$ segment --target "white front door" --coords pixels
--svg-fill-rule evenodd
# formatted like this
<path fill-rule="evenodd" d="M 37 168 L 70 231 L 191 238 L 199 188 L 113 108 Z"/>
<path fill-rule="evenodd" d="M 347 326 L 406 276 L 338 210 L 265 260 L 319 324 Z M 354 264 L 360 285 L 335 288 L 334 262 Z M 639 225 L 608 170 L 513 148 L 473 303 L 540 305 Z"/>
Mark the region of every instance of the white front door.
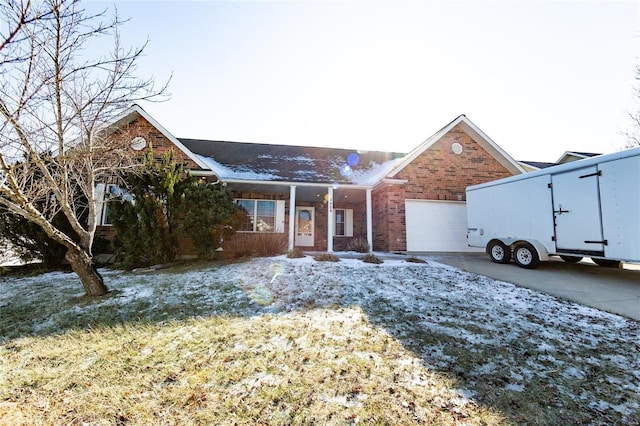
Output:
<path fill-rule="evenodd" d="M 314 246 L 314 221 L 315 211 L 314 207 L 296 207 L 296 213 L 295 244 L 297 246 L 303 246 L 307 247 Z"/>

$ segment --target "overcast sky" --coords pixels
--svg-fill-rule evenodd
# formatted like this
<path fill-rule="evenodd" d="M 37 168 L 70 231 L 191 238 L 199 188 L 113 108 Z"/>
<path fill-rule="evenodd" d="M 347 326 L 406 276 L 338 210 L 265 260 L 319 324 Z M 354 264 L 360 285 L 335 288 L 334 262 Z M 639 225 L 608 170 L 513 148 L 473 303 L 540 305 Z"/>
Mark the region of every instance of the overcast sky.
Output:
<path fill-rule="evenodd" d="M 115 1 L 120 15 L 131 19 L 122 29 L 124 44 L 139 45 L 149 38 L 149 45 L 138 71 L 142 76 L 154 75 L 160 82 L 172 75 L 169 102 L 141 105 L 176 137 L 408 152 L 462 113 L 517 160 L 555 161 L 565 150 L 611 152 L 624 147 L 623 132 L 632 126 L 627 114 L 640 106 L 640 98 L 633 95 L 635 68 L 640 62 L 640 1 L 375 1 L 258 1 L 227 2 L 217 1 Z M 92 11 L 115 3 L 94 0 L 84 5 Z"/>

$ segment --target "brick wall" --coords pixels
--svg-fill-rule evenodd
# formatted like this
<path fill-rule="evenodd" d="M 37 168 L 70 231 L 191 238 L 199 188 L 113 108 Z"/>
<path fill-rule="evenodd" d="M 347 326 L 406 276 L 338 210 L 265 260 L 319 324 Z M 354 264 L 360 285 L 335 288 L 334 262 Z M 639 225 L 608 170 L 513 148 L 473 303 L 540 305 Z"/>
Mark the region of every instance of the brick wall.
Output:
<path fill-rule="evenodd" d="M 353 209 L 353 237 L 339 236 L 334 236 L 333 241 L 333 247 L 334 251 L 347 251 L 349 245 L 354 239 L 359 238 L 366 240 L 367 236 L 366 223 L 366 203 L 347 203 L 343 201 L 334 201 L 334 208 L 339 209 Z"/>
<path fill-rule="evenodd" d="M 415 159 L 394 177 L 409 181 L 404 185 L 386 186 L 373 192 L 374 219 L 374 250 L 387 251 L 406 251 L 406 232 L 405 199 L 456 200 L 465 200 L 465 187 L 513 175 L 497 161 L 466 133 L 460 127 L 456 126 Z M 451 148 L 454 143 L 461 144 L 462 152 L 456 155 Z"/>
<path fill-rule="evenodd" d="M 406 231 L 405 208 L 405 200 L 406 196 L 404 186 L 398 185 L 391 185 L 376 190 L 372 192 L 373 236 L 373 250 L 378 251 L 402 251 L 406 250 Z"/>
<path fill-rule="evenodd" d="M 513 175 L 506 168 L 499 163 L 465 132 L 460 127 L 456 126 L 430 147 L 398 174 L 396 178 L 409 180 L 406 186 L 406 198 L 411 199 L 454 200 L 463 200 L 465 196 L 465 190 L 467 186 L 481 183 Z M 462 147 L 461 154 L 455 154 L 452 149 L 453 143 L 459 143 Z"/>
<path fill-rule="evenodd" d="M 143 137 L 147 142 L 147 148 L 138 152 L 145 153 L 150 143 L 153 147 L 154 153 L 154 157 L 159 158 L 171 149 L 174 151 L 174 157 L 176 162 L 185 162 L 190 170 L 197 170 L 202 169 L 182 151 L 177 147 L 157 129 L 141 116 L 139 116 L 125 125 L 120 127 L 111 137 L 118 139 L 123 139 L 127 142 L 138 136 Z"/>

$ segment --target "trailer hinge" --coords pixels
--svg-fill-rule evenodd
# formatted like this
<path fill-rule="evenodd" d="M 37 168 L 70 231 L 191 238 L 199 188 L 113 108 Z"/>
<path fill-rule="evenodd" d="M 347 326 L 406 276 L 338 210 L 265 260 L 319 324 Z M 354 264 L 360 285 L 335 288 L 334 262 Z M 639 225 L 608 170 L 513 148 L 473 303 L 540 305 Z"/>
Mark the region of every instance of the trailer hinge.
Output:
<path fill-rule="evenodd" d="M 550 189 L 552 188 L 552 183 L 548 183 L 547 187 Z"/>
<path fill-rule="evenodd" d="M 597 172 L 580 176 L 579 177 L 580 179 L 588 177 L 597 176 L 602 176 L 602 172 L 603 171 L 599 170 Z"/>
<path fill-rule="evenodd" d="M 556 241 L 555 236 L 551 236 L 551 241 L 555 241 L 555 239 Z"/>

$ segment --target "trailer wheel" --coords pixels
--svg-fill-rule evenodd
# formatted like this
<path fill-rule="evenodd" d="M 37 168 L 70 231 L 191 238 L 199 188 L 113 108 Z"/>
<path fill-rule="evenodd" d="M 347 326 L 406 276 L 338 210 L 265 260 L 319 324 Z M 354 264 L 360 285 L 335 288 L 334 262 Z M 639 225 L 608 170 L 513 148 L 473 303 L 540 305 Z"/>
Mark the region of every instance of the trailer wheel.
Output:
<path fill-rule="evenodd" d="M 621 262 L 616 260 L 604 259 L 592 258 L 592 261 L 598 265 L 602 267 L 616 268 L 620 268 Z"/>
<path fill-rule="evenodd" d="M 560 258 L 564 261 L 568 263 L 576 263 L 582 260 L 584 258 L 579 256 L 560 255 Z"/>
<path fill-rule="evenodd" d="M 531 244 L 527 243 L 520 243 L 515 247 L 514 252 L 514 259 L 517 265 L 523 268 L 528 269 L 532 269 L 537 267 L 539 263 L 539 258 L 536 250 Z"/>
<path fill-rule="evenodd" d="M 487 251 L 492 261 L 496 263 L 505 264 L 509 263 L 511 258 L 511 248 L 500 241 L 493 241 L 488 244 Z"/>

